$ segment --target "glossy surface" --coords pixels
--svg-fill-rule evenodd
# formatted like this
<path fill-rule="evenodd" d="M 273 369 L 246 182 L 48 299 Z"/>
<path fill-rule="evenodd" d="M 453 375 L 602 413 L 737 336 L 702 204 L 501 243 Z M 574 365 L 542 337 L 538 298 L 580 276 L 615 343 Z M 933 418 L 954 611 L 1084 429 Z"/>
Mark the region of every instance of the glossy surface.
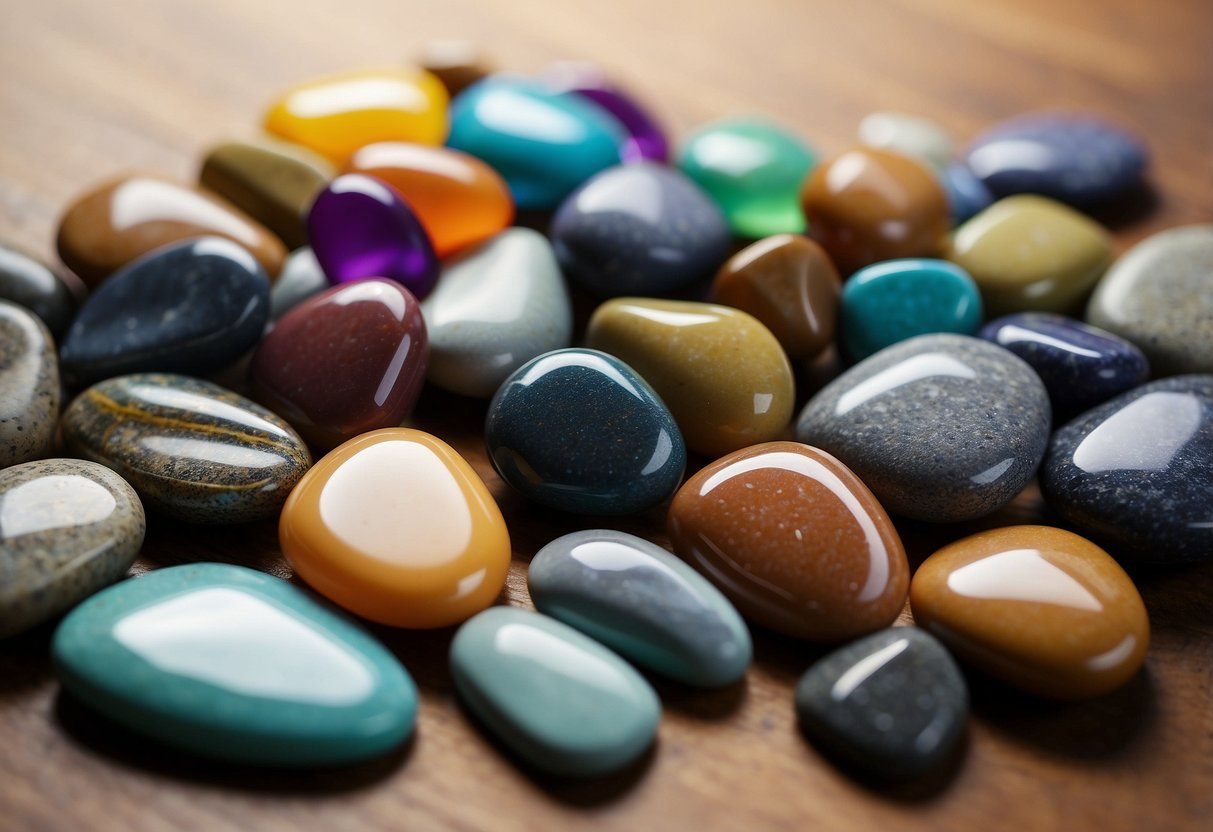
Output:
<path fill-rule="evenodd" d="M 662 705 L 648 683 L 623 660 L 585 635 L 552 618 L 515 608 L 497 607 L 481 613 L 461 627 L 451 645 L 450 662 L 453 680 L 462 700 L 501 743 L 527 763 L 561 778 L 602 776 L 622 768 L 640 757 L 654 741 Z"/>
<path fill-rule="evenodd" d="M 945 547 L 926 559 L 915 574 L 910 591 L 914 620 L 940 638 L 958 657 L 1007 683 L 1044 697 L 1078 700 L 1105 694 L 1126 683 L 1141 668 L 1149 640 L 1149 624 L 1143 602 L 1131 580 L 1109 555 L 1093 543 L 1071 532 L 1044 526 L 1016 526 L 975 534 Z"/>
<path fill-rule="evenodd" d="M 307 593 L 277 578 L 237 566 L 203 563 L 159 569 L 123 582 L 94 597 L 71 613 L 57 629 L 52 648 L 57 675 L 67 692 L 128 729 L 189 752 L 240 763 L 293 767 L 342 765 L 378 756 L 402 743 L 412 731 L 418 704 L 416 685 L 394 657 L 360 628 L 314 601 Z"/>
<path fill-rule="evenodd" d="M 541 354 L 569 346 L 572 336 L 572 305 L 549 241 L 538 232 L 525 228 L 510 228 L 470 251 L 446 263 L 437 289 L 422 303 L 430 347 L 429 382 L 459 394 L 483 398 L 492 396 L 504 380 L 524 363 Z"/>
<path fill-rule="evenodd" d="M 752 646 L 748 630 L 732 604 L 710 583 L 681 560 L 650 541 L 622 532 L 600 529 L 570 533 L 548 543 L 533 557 L 527 572 L 527 589 L 538 610 L 573 626 L 641 666 L 696 688 L 732 685 L 744 676 L 751 660 Z"/>
<path fill-rule="evenodd" d="M 983 516 L 1010 502 L 1032 478 L 1043 455 L 1049 434 L 1051 414 L 1046 389 L 1031 368 L 1012 353 L 978 339 L 957 334 L 923 335 L 891 346 L 849 369 L 812 398 L 798 416 L 796 439 L 833 453 L 868 485 L 888 510 L 911 518 L 936 522 L 952 522 Z"/>
<path fill-rule="evenodd" d="M 610 168 L 589 180 L 563 202 L 548 229 L 556 255 L 566 277 L 598 297 L 662 294 L 705 279 L 713 274 L 727 254 L 730 241 L 728 229 L 719 210 L 699 187 L 675 170 L 648 161 Z"/>
<path fill-rule="evenodd" d="M 1209 475 L 1213 461 L 1213 375 L 1190 375 L 1158 380 L 1129 391 L 1081 415 L 1053 435 L 1040 475 L 1041 489 L 1050 507 L 1075 527 L 1107 546 L 1121 560 L 1161 564 L 1195 563 L 1213 559 L 1213 480 Z"/>
<path fill-rule="evenodd" d="M 364 618 L 398 627 L 421 628 L 443 627 L 458 623 L 493 603 L 502 589 L 512 554 L 504 519 L 487 488 L 468 463 L 440 439 L 420 431 L 394 427 L 358 436 L 323 457 L 295 488 L 282 512 L 278 533 L 282 551 L 298 575 L 321 594 Z"/>
<path fill-rule="evenodd" d="M 908 157 L 878 149 L 862 148 L 848 151 L 816 167 L 804 183 L 801 193 L 801 204 L 809 224 L 809 234 L 822 245 L 844 276 L 876 261 L 913 257 L 935 257 L 941 251 L 950 227 L 947 198 L 934 173 L 923 164 Z"/>
<path fill-rule="evenodd" d="M 63 442 L 72 453 L 111 467 L 133 486 L 147 506 L 176 519 L 189 522 L 223 524 L 243 522 L 275 516 L 289 492 L 311 464 L 311 457 L 301 438 L 283 421 L 258 405 L 215 384 L 184 376 L 161 374 L 139 374 L 110 379 L 88 388 L 69 405 L 62 419 Z"/>
<path fill-rule="evenodd" d="M 948 198 L 950 215 L 954 224 L 962 223 L 991 205 L 997 199 L 964 163 L 954 161 L 943 169 L 940 176 Z"/>
<path fill-rule="evenodd" d="M 822 248 L 813 241 L 797 234 L 780 234 L 752 243 L 725 262 L 717 273 L 711 288 L 711 300 L 743 310 L 767 326 L 791 358 L 813 358 L 833 342 L 838 308 L 840 281 L 837 271 Z"/>
<path fill-rule="evenodd" d="M 486 418 L 485 437 L 490 459 L 501 477 L 529 499 L 559 510 L 596 515 L 619 515 L 637 513 L 666 501 L 678 487 L 685 467 L 686 451 L 681 433 L 660 397 L 633 369 L 615 357 L 589 349 L 575 348 L 547 353 L 523 365 L 503 383 L 492 400 Z"/>
<path fill-rule="evenodd" d="M 858 128 L 858 140 L 864 146 L 889 151 L 920 160 L 938 171 L 948 166 L 955 154 L 951 138 L 937 123 L 922 117 L 900 112 L 883 111 L 870 114 L 861 121 Z"/>
<path fill-rule="evenodd" d="M 671 411 L 690 450 L 712 457 L 780 436 L 791 417 L 795 385 L 787 358 L 773 334 L 749 314 L 716 304 L 636 298 L 620 298 L 601 304 L 591 318 L 586 335 L 586 346 L 617 356 L 649 383 Z"/>
<path fill-rule="evenodd" d="M 1112 260 L 1111 238 L 1106 229 L 1071 208 L 1045 197 L 1024 195 L 1004 198 L 957 228 L 945 257 L 968 271 L 980 288 L 988 313 L 993 316 L 1022 311 L 1069 312 L 1079 307 Z"/>
<path fill-rule="evenodd" d="M 888 346 L 918 335 L 943 332 L 976 335 L 982 320 L 981 296 L 972 278 L 962 269 L 946 261 L 930 259 L 904 259 L 881 262 L 861 269 L 848 280 L 841 294 L 840 321 L 844 353 L 853 360 L 861 360 Z"/>
<path fill-rule="evenodd" d="M 244 247 L 254 256 L 272 280 L 278 273 L 286 254 L 284 245 L 263 226 L 226 201 L 191 187 L 153 176 L 137 175 L 112 180 L 82 196 L 68 207 L 58 228 L 57 247 L 61 260 L 90 287 L 94 287 L 112 273 L 154 250 L 166 245 L 205 235 L 224 237 Z"/>
<path fill-rule="evenodd" d="M 428 363 L 428 341 L 419 303 L 405 288 L 391 280 L 366 280 L 332 288 L 305 301 L 283 316 L 258 347 L 250 369 L 255 398 L 284 418 L 312 444 L 328 449 L 358 434 L 379 428 L 398 426 L 411 411 L 423 386 Z"/>
<path fill-rule="evenodd" d="M 144 509 L 132 488 L 113 472 L 100 465 L 81 460 L 51 459 L 9 467 L 0 472 L 0 638 L 14 635 L 47 620 L 121 577 L 132 563 L 142 544 L 145 528 Z"/>
<path fill-rule="evenodd" d="M 384 142 L 363 147 L 353 154 L 345 167 L 345 172 L 366 174 L 389 184 L 399 192 L 424 228 L 438 257 L 444 257 L 456 251 L 486 240 L 509 226 L 514 218 L 514 204 L 506 183 L 497 172 L 477 158 L 453 149 L 398 142 Z"/>
<path fill-rule="evenodd" d="M 362 174 L 344 174 L 327 185 L 313 202 L 307 217 L 308 234 L 314 254 L 330 282 L 337 284 L 372 278 L 381 278 L 398 282 L 418 298 L 424 298 L 433 287 L 439 275 L 440 267 L 429 237 L 416 215 L 395 189 L 376 178 Z"/>
<path fill-rule="evenodd" d="M 63 277 L 49 266 L 31 255 L 0 243 L 0 298 L 28 309 L 41 319 L 55 338 L 61 337 L 69 324 L 76 308 L 77 302 L 73 291 Z"/>
<path fill-rule="evenodd" d="M 275 321 L 293 308 L 309 298 L 332 287 L 310 247 L 305 246 L 291 253 L 288 257 L 278 278 L 271 287 L 270 296 L 270 321 Z"/>
<path fill-rule="evenodd" d="M 269 316 L 269 282 L 260 264 L 243 248 L 223 238 L 201 237 L 165 247 L 140 258 L 109 278 L 86 299 L 63 342 L 60 362 L 67 382 L 78 387 L 101 379 L 133 372 L 164 371 L 203 375 L 213 372 L 240 358 L 258 342 Z"/>
<path fill-rule="evenodd" d="M 24 308 L 5 301 L 0 301 L 0 468 L 36 459 L 47 454 L 53 442 L 60 409 L 61 388 L 56 352 L 52 336 L 38 317 Z"/>
<path fill-rule="evenodd" d="M 446 137 L 448 93 L 439 80 L 424 70 L 412 67 L 351 72 L 325 77 L 293 87 L 272 103 L 264 119 L 264 127 L 270 133 L 318 152 L 336 164 L 341 164 L 360 147 L 379 141 L 406 141 L 439 146 Z"/>
<path fill-rule="evenodd" d="M 713 462 L 688 479 L 676 495 L 667 517 L 672 550 L 712 581 L 747 618 L 779 632 L 816 641 L 844 641 L 892 624 L 904 604 L 909 577 L 905 553 L 895 528 L 869 489 L 837 459 L 815 448 L 792 442 L 770 442 L 737 451 Z"/>
<path fill-rule="evenodd" d="M 709 125 L 692 134 L 682 148 L 678 162 L 680 169 L 708 193 L 723 211 L 733 232 L 739 236 L 759 238 L 781 233 L 804 233 L 805 221 L 798 198 L 800 185 L 815 163 L 815 152 L 787 129 L 763 119 L 746 118 L 728 120 Z"/>
<path fill-rule="evenodd" d="M 653 117 L 635 97 L 612 82 L 600 68 L 589 62 L 565 61 L 550 65 L 542 72 L 542 80 L 555 90 L 574 93 L 595 103 L 618 121 L 628 135 L 619 149 L 623 162 L 652 161 L 665 164 L 669 159 L 669 143 L 663 130 Z"/>

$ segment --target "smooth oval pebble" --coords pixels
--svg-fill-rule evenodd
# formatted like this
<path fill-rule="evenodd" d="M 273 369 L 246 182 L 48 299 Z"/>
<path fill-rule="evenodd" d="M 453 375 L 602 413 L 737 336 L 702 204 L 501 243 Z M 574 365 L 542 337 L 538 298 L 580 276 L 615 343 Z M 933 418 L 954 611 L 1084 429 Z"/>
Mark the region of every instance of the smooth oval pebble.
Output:
<path fill-rule="evenodd" d="M 1213 373 L 1213 294 L 1210 290 L 1210 277 L 1213 273 L 1213 225 L 1193 225 L 1159 232 L 1137 244 L 1118 259 L 1099 282 L 1086 310 L 1087 321 L 1127 339 L 1143 349 L 1155 374 Z"/>
<path fill-rule="evenodd" d="M 868 266 L 855 273 L 843 288 L 840 305 L 842 345 L 848 357 L 858 362 L 886 347 L 919 335 L 944 332 L 971 335 L 977 333 L 982 321 L 981 296 L 972 278 L 962 269 L 946 261 L 930 259 L 905 259 L 886 261 Z"/>
<path fill-rule="evenodd" d="M 917 570 L 911 586 L 911 605 L 916 622 L 940 638 L 957 656 L 1004 682 L 1040 696 L 1061 699 L 1082 699 L 1106 694 L 1127 682 L 1142 666 L 1149 640 L 1149 624 L 1144 604 L 1131 580 L 1109 555 L 1093 543 L 1071 532 L 1044 526 L 1016 526 L 979 533 L 950 544 L 929 557 Z"/>
<path fill-rule="evenodd" d="M 25 308 L 0 300 L 0 468 L 29 461 L 45 455 L 52 445 L 59 416 L 61 391 L 58 361 L 52 336 L 39 318 Z"/>
<path fill-rule="evenodd" d="M 504 519 L 483 481 L 462 457 L 438 438 L 414 429 L 390 428 L 355 437 L 323 457 L 296 487 L 283 509 L 278 532 L 282 551 L 298 575 L 324 596 L 364 618 L 397 627 L 430 628 L 454 625 L 490 605 L 502 590 L 512 554 Z"/>
<path fill-rule="evenodd" d="M 1046 313 L 1018 313 L 993 320 L 982 329 L 981 337 L 1015 353 L 1029 364 L 1041 378 L 1050 397 L 1055 423 L 1061 424 L 1075 415 L 1145 382 L 1149 375 L 1149 365 L 1142 351 L 1133 344 L 1111 333 L 1063 316 Z"/>
<path fill-rule="evenodd" d="M 817 449 L 793 442 L 771 442 L 740 450 L 711 463 L 686 481 L 675 497 L 668 514 L 668 531 L 674 551 L 712 581 L 747 618 L 779 632 L 816 641 L 844 641 L 890 625 L 904 606 L 910 573 L 903 545 L 889 517 L 863 482 L 834 457 Z"/>
<path fill-rule="evenodd" d="M 20 633 L 66 610 L 123 576 L 142 547 L 145 529 L 144 510 L 135 492 L 121 477 L 101 465 L 81 460 L 49 459 L 10 467 L 0 472 L 0 639 Z"/>
<path fill-rule="evenodd" d="M 105 378 L 135 372 L 159 371 L 206 375 L 234 362 L 257 344 L 270 315 L 269 283 L 260 265 L 244 248 L 223 238 L 203 237 L 164 247 L 140 258 L 109 278 L 87 298 L 63 341 L 60 358 L 66 382 L 77 387 Z"/>
<path fill-rule="evenodd" d="M 411 208 L 395 189 L 376 178 L 362 174 L 343 174 L 327 185 L 312 204 L 307 219 L 308 234 L 313 252 L 331 283 L 338 284 L 373 278 L 395 280 L 420 299 L 430 292 L 438 278 L 440 267 L 428 235 Z"/>
<path fill-rule="evenodd" d="M 310 466 L 312 458 L 302 440 L 286 423 L 257 404 L 215 384 L 185 376 L 164 374 L 136 374 L 105 380 L 85 390 L 69 406 L 61 419 L 64 443 L 71 452 L 114 469 L 134 487 L 146 505 L 180 521 L 213 524 L 238 523 L 275 516 L 289 492 Z"/>
<path fill-rule="evenodd" d="M 590 319 L 585 346 L 617 356 L 650 384 L 673 414 L 689 449 L 713 457 L 779 436 L 787 426 L 793 407 L 794 383 L 787 357 L 771 332 L 746 312 L 714 304 L 635 298 L 620 298 L 601 304 Z"/>
<path fill-rule="evenodd" d="M 501 478 L 529 499 L 559 510 L 596 515 L 622 515 L 643 511 L 667 500 L 680 484 L 686 461 L 685 445 L 672 415 L 652 388 L 626 364 L 610 355 L 585 348 L 553 351 L 529 361 L 508 378 L 494 396 L 486 418 L 485 437 L 490 459 Z"/>
<path fill-rule="evenodd" d="M 947 166 L 939 173 L 948 198 L 950 216 L 953 224 L 961 224 L 988 207 L 996 201 L 995 197 L 964 163 L 954 162 Z"/>
<path fill-rule="evenodd" d="M 437 289 L 422 303 L 430 348 L 428 380 L 437 386 L 469 397 L 491 397 L 505 380 L 524 363 L 541 354 L 568 346 L 572 337 L 572 305 L 549 241 L 542 235 L 528 228 L 509 228 L 478 247 L 446 263 Z"/>
<path fill-rule="evenodd" d="M 639 665 L 673 679 L 696 687 L 721 687 L 735 683 L 744 676 L 753 654 L 749 631 L 731 603 L 713 585 L 678 558 L 650 541 L 620 531 L 588 530 L 562 536 L 544 546 L 531 561 L 527 575 L 528 591 L 538 610 L 580 630 Z"/>
<path fill-rule="evenodd" d="M 540 770 L 562 777 L 594 777 L 609 774 L 637 760 L 654 742 L 662 705 L 648 683 L 622 659 L 582 633 L 552 618 L 516 608 L 498 607 L 483 612 L 462 626 L 451 645 L 450 662 L 454 684 L 464 702 L 494 736 L 519 757 Z"/>
<path fill-rule="evenodd" d="M 650 161 L 612 167 L 588 180 L 562 203 L 551 223 L 549 234 L 562 271 L 570 280 L 596 296 L 647 295 L 668 292 L 711 277 L 727 255 L 731 236 L 720 212 L 704 192 L 678 171 Z"/>
<path fill-rule="evenodd" d="M 67 209 L 60 223 L 57 238 L 58 253 L 63 262 L 91 288 L 115 272 L 156 249 L 196 237 L 212 235 L 226 238 L 244 247 L 255 257 L 271 280 L 278 275 L 286 254 L 284 244 L 267 229 L 227 201 L 195 188 L 149 175 L 135 175 L 112 180 L 82 196 Z"/>
<path fill-rule="evenodd" d="M 285 581 L 242 567 L 209 562 L 158 569 L 121 583 L 91 598 L 66 617 L 55 634 L 52 649 L 56 672 L 64 688 L 82 702 L 130 730 L 185 751 L 237 763 L 291 767 L 320 767 L 349 764 L 383 754 L 403 743 L 412 732 L 418 704 L 417 688 L 397 659 L 368 634 Z"/>
<path fill-rule="evenodd" d="M 1124 560 L 1166 565 L 1203 562 L 1213 559 L 1213 415 L 1213 375 L 1188 375 L 1154 381 L 1123 394 L 1079 416 L 1053 434 L 1040 475 L 1041 490 L 1049 506 L 1072 525 L 1110 548 Z"/>
<path fill-rule="evenodd" d="M 332 287 L 311 248 L 306 246 L 291 253 L 284 265 L 279 277 L 272 286 L 270 292 L 270 314 L 271 322 L 276 320 L 305 300 Z"/>
<path fill-rule="evenodd" d="M 860 477 L 890 511 L 911 518 L 936 522 L 953 522 L 987 515 L 1010 502 L 1034 476 L 1049 437 L 1051 414 L 1047 393 L 1038 376 L 1022 359 L 988 342 L 958 334 L 921 335 L 886 348 L 843 373 L 808 402 L 797 420 L 797 439 L 832 453 Z"/>
<path fill-rule="evenodd" d="M 431 145 L 441 145 L 447 133 L 448 94 L 440 81 L 424 69 L 398 68 L 353 71 L 312 80 L 289 89 L 270 105 L 264 120 L 264 127 L 269 133 L 311 149 L 338 165 L 361 147 L 380 141 L 405 141 Z"/>
<path fill-rule="evenodd" d="M 743 310 L 767 326 L 791 358 L 813 358 L 833 343 L 838 307 L 840 278 L 828 256 L 818 244 L 798 234 L 778 234 L 747 246 L 724 263 L 716 275 L 711 288 L 711 300 Z"/>
<path fill-rule="evenodd" d="M 948 651 L 932 635 L 915 627 L 899 627 L 879 631 L 834 651 L 814 663 L 801 678 L 795 689 L 795 706 L 801 729 L 817 746 L 848 769 L 868 779 L 887 782 L 906 781 L 925 776 L 955 756 L 964 734 L 968 711 L 968 691 L 963 676 Z"/>
<path fill-rule="evenodd" d="M 76 309 L 77 300 L 74 292 L 62 275 L 40 260 L 19 250 L 0 243 L 0 298 L 28 309 L 41 319 L 55 338 L 60 338 L 67 328 Z"/>
<path fill-rule="evenodd" d="M 952 161 L 954 150 L 951 138 L 937 123 L 925 118 L 900 112 L 886 111 L 869 114 L 861 121 L 858 128 L 858 139 L 863 146 L 889 151 L 920 160 L 937 170 L 942 170 Z"/>
<path fill-rule="evenodd" d="M 287 420 L 310 444 L 329 449 L 354 436 L 378 428 L 398 426 L 412 410 L 423 386 L 428 362 L 426 328 L 418 302 L 401 284 L 386 280 L 366 280 L 332 288 L 304 301 L 282 317 L 263 339 L 252 359 L 251 376 L 255 398 Z"/>

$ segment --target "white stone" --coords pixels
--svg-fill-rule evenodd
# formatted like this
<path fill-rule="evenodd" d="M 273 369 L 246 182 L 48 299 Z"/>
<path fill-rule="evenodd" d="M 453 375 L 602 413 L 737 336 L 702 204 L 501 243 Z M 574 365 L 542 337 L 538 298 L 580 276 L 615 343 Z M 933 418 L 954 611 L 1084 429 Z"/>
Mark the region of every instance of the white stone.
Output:
<path fill-rule="evenodd" d="M 938 170 L 943 170 L 954 157 L 953 142 L 946 132 L 935 123 L 925 118 L 897 112 L 878 112 L 869 115 L 860 122 L 858 134 L 860 143 L 869 147 L 890 151 L 915 158 Z"/>

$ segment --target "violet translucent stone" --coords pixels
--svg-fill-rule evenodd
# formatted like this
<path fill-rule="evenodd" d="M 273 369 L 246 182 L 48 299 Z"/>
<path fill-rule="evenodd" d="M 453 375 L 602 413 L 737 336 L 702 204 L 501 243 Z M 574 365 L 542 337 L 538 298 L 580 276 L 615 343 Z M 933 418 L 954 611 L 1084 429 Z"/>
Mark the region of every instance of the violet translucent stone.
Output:
<path fill-rule="evenodd" d="M 628 137 L 620 149 L 621 159 L 625 162 L 649 160 L 665 163 L 669 161 L 669 145 L 663 131 L 652 117 L 634 100 L 607 80 L 606 76 L 595 65 L 579 62 L 562 62 L 551 65 L 543 74 L 543 79 L 549 86 L 564 92 L 572 92 L 592 101 L 610 113 L 626 130 Z"/>
<path fill-rule="evenodd" d="M 427 233 L 406 201 L 394 188 L 381 180 L 364 174 L 347 174 L 335 178 L 314 200 L 307 219 L 308 234 L 314 254 L 329 281 L 335 284 L 350 282 L 370 277 L 386 278 L 402 284 L 418 298 L 426 297 L 436 283 L 441 268 Z"/>

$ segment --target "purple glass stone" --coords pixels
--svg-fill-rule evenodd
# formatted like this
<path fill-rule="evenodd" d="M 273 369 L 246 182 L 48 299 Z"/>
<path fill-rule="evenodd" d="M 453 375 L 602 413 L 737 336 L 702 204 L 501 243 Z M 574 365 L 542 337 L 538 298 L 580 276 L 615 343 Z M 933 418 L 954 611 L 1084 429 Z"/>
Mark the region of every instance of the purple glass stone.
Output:
<path fill-rule="evenodd" d="M 440 266 L 427 233 L 406 201 L 394 188 L 377 178 L 362 174 L 347 174 L 335 178 L 314 200 L 307 219 L 308 236 L 316 258 L 329 281 L 335 284 L 350 282 L 370 277 L 388 278 L 403 285 L 418 298 L 423 298 L 431 291 L 439 276 Z"/>
<path fill-rule="evenodd" d="M 552 64 L 543 74 L 544 81 L 553 89 L 575 93 L 594 102 L 613 116 L 626 130 L 628 137 L 620 149 L 621 159 L 626 162 L 649 160 L 664 163 L 669 161 L 669 145 L 664 133 L 653 118 L 634 100 L 607 80 L 606 76 L 594 65 L 577 62 Z"/>

